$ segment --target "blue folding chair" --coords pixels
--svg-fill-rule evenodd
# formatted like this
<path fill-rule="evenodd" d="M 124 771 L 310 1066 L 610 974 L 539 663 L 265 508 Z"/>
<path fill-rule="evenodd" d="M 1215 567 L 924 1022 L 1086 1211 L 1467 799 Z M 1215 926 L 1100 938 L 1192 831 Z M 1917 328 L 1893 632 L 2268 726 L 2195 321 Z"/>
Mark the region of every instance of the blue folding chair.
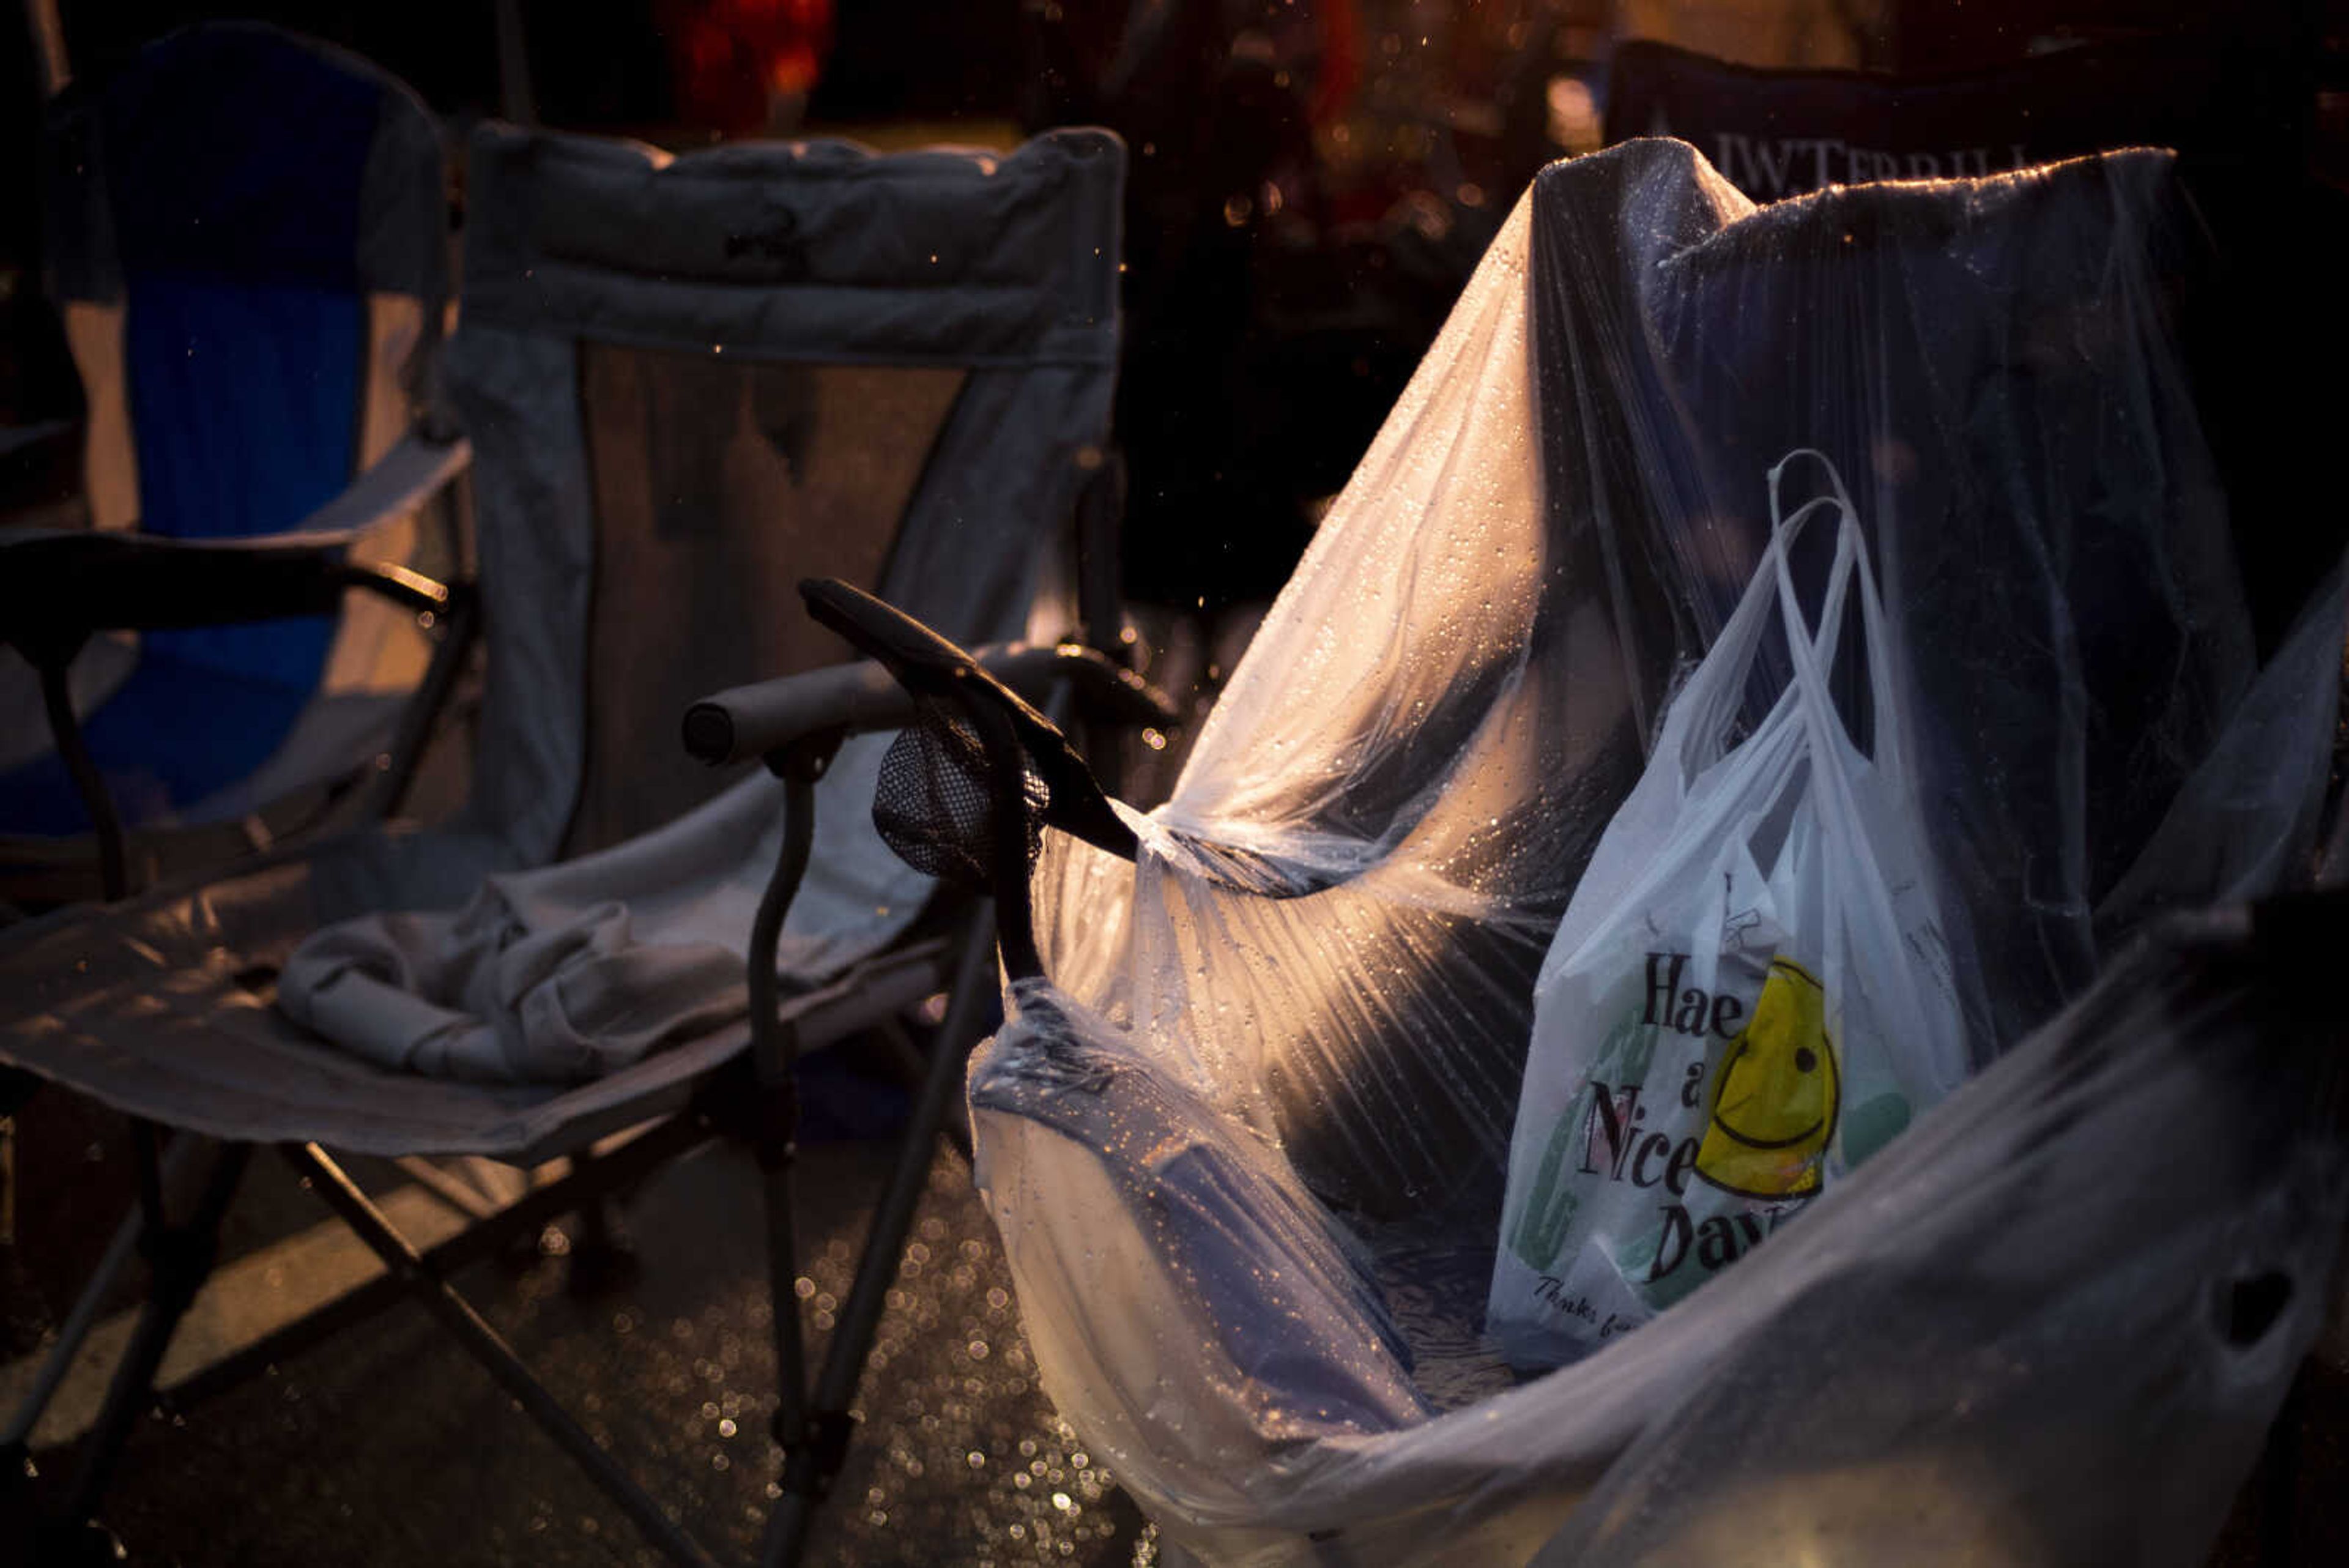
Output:
<path fill-rule="evenodd" d="M 59 100 L 47 139 L 50 283 L 88 397 L 86 532 L 21 531 L 0 545 L 0 893 L 21 907 L 125 894 L 139 870 L 190 869 L 333 816 L 367 779 L 378 812 L 397 804 L 464 652 L 445 597 L 398 579 L 411 566 L 443 577 L 462 565 L 453 512 L 427 537 L 418 516 L 468 463 L 465 442 L 422 429 L 417 413 L 447 304 L 447 228 L 441 141 L 435 119 L 410 89 L 353 56 L 261 26 L 198 26 L 160 39 L 99 90 Z M 103 607 L 98 633 L 46 631 L 90 618 L 54 615 L 60 558 L 78 595 Z"/>

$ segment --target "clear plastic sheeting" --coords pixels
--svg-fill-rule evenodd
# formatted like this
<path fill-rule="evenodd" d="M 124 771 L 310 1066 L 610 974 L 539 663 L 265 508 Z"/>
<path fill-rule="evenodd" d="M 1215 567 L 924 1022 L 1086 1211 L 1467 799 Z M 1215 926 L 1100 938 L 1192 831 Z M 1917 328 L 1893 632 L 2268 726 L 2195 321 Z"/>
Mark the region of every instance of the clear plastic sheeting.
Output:
<path fill-rule="evenodd" d="M 1765 470 L 1791 448 L 1817 447 L 1847 478 L 1881 576 L 1891 665 L 1954 955 L 1982 976 L 1982 1039 L 2010 1045 L 2054 1015 L 2155 911 L 2261 894 L 2304 871 L 2329 750 L 2343 628 L 2339 576 L 2315 587 L 2299 628 L 2260 670 L 2219 487 L 2178 349 L 2199 283 L 2193 223 L 2164 153 L 2122 152 L 1982 181 L 1845 188 L 1757 210 L 1682 144 L 1644 140 L 1550 168 L 1515 213 L 1239 667 L 1132 866 L 1050 834 L 1035 877 L 1039 947 L 1054 990 L 1030 990 L 971 1078 L 979 1158 L 1049 1390 L 1182 1550 L 1213 1563 L 1526 1562 L 1575 1562 L 2196 1560 L 2309 1333 L 2342 1198 L 2326 1101 L 2276 1065 L 2243 990 L 2207 985 L 2210 947 L 2142 961 L 1929 1116 L 1736 1268 L 1641 1330 L 1544 1381 L 1501 1394 L 1476 1338 L 1540 958 L 1677 685 L 1728 618 L 1769 537 Z M 2288 1282 L 2282 1316 L 2238 1345 L 2213 1303 L 2271 1272 Z M 1756 661 L 1749 723 L 1785 684 L 1783 643 Z M 1833 540 L 1794 551 L 1798 592 L 1816 603 Z M 1851 717 L 1865 668 L 1846 647 L 1828 673 Z"/>
<path fill-rule="evenodd" d="M 2139 153 L 2076 161 L 2018 177 L 1851 188 L 1757 209 L 1709 241 L 1660 260 L 1638 300 L 1652 353 L 1649 401 L 1624 413 L 1645 493 L 1686 494 L 1692 512 L 1665 521 L 1661 581 L 1688 585 L 1699 629 L 1716 626 L 1767 535 L 1756 473 L 1795 445 L 1823 448 L 1850 479 L 1886 583 L 1929 815 L 1944 824 L 1938 848 L 1971 921 L 2001 1039 L 2014 1040 L 2095 972 L 2097 907 L 2141 860 L 2151 836 L 2245 698 L 2254 674 L 2253 636 L 2220 481 L 2199 423 L 2182 356 L 2199 259 L 2168 155 Z M 2144 868 L 2174 896 L 2199 900 L 2220 892 L 2171 865 Z M 1618 319 L 1569 304 L 1562 314 L 1569 335 L 1586 338 Z M 2301 826 L 2290 812 L 2237 826 L 2256 835 Z M 2339 548 L 2340 521 L 2310 519 Z"/>
<path fill-rule="evenodd" d="M 1030 1344 L 1060 1410 L 1151 1512 L 1171 1550 L 1213 1563 L 1882 1564 L 2199 1563 L 2322 1318 L 2349 1188 L 2340 1109 L 2341 1016 L 2323 978 L 2338 962 L 2344 910 L 2324 907 L 2314 940 L 2255 942 L 2246 916 L 2207 917 L 2134 952 L 2088 997 L 1967 1085 L 1732 1272 L 1646 1326 L 1572 1366 L 1439 1417 L 1413 1390 L 1407 1349 L 1341 1231 L 1316 1219 L 1278 1156 L 1210 1112 L 1117 1028 L 1047 987 L 1031 987 L 972 1074 L 981 1180 L 1004 1237 Z"/>
<path fill-rule="evenodd" d="M 1579 868 L 1640 764 L 1640 721 L 1603 598 L 1567 592 L 1543 500 L 1526 277 L 1532 215 L 1519 207 L 1209 715 L 1173 800 L 1141 826 L 1148 848 L 1136 868 L 1049 840 L 1038 880 L 1038 925 L 1047 971 L 1174 1054 L 1197 1094 L 1285 1145 L 1319 1192 L 1378 1212 L 1402 1213 L 1450 1194 L 1485 1161 L 1496 1175 L 1511 1127 L 1535 969 Z"/>
<path fill-rule="evenodd" d="M 2283 726 L 2264 808 L 2179 793 L 2191 774 L 2243 767 L 2220 742 L 2259 674 L 2225 512 L 2178 353 L 2180 296 L 2193 281 L 2190 222 L 2164 153 L 2120 153 L 1990 180 L 1847 188 L 1756 210 L 1682 143 L 1645 140 L 1551 168 L 1513 215 L 1206 722 L 1173 799 L 1153 815 L 1139 870 L 1048 849 L 1038 900 L 1047 968 L 1072 992 L 1185 1059 L 1199 1092 L 1273 1136 L 1325 1199 L 1397 1215 L 1495 1182 L 1514 1114 L 1535 968 L 1599 836 L 1639 774 L 1666 696 L 1728 618 L 1768 538 L 1764 471 L 1789 449 L 1816 446 L 1848 477 L 1882 576 L 1902 701 L 1914 722 L 1919 798 L 1951 896 L 1945 923 L 1990 1000 L 1982 1037 L 2012 1042 L 2084 986 L 2132 914 L 2249 894 L 2292 864 L 2305 854 L 2329 737 L 2322 726 Z M 2316 595 L 2308 635 L 2271 660 L 2261 702 L 2304 713 L 2329 701 L 2341 595 Z M 1754 721 L 1786 678 L 1782 649 L 1758 669 Z M 1816 586 L 1827 562 L 1816 547 L 1795 566 Z"/>

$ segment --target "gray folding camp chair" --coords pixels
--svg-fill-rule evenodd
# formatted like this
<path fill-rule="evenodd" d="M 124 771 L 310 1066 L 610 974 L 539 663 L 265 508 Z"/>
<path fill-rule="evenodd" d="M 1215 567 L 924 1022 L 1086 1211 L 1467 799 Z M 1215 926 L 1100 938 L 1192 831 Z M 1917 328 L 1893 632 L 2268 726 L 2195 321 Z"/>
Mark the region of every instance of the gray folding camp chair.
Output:
<path fill-rule="evenodd" d="M 785 597 L 802 572 L 834 572 L 875 584 L 976 641 L 1077 628 L 1065 585 L 1110 576 L 1062 570 L 1097 488 L 1114 373 L 1121 146 L 1104 132 L 1059 131 L 1002 156 L 936 151 L 878 157 L 846 143 L 732 145 L 673 160 L 644 147 L 487 126 L 471 144 L 462 324 L 447 358 L 454 400 L 474 445 L 486 681 L 468 805 L 437 832 L 364 832 L 263 859 L 236 876 L 27 924 L 0 940 L 0 1060 L 71 1086 L 136 1117 L 150 1301 L 64 1501 L 50 1544 L 84 1534 L 176 1322 L 208 1269 L 216 1228 L 252 1145 L 277 1143 L 392 1272 L 173 1393 L 181 1406 L 406 1294 L 419 1297 L 667 1555 L 697 1563 L 703 1554 L 557 1405 L 445 1282 L 448 1272 L 725 1129 L 750 1136 L 771 1168 L 789 1158 L 792 1054 L 885 1022 L 957 981 L 907 1151 L 917 1177 L 993 986 L 983 909 L 941 909 L 877 838 L 864 810 L 885 737 L 839 738 L 890 717 L 885 682 L 819 670 L 784 695 L 794 713 L 825 703 L 827 743 L 728 785 L 675 743 L 688 701 L 730 680 L 799 670 L 831 656 Z M 326 1149 L 387 1155 L 482 1155 L 522 1166 L 572 1155 L 573 1173 L 425 1254 L 396 1234 Z M 844 1442 L 843 1417 L 802 1421 L 785 1406 L 786 1491 L 765 1556 L 787 1561 Z M 1065 672 L 1132 694 L 1106 658 L 1047 650 L 1001 656 L 1031 691 L 1065 686 Z M 758 756 L 761 707 L 703 712 L 689 736 L 703 757 Z M 888 1197 L 861 1291 L 885 1289 L 912 1191 Z M 796 1352 L 788 1205 L 775 1210 L 778 1341 Z M 191 1212 L 169 1214 L 173 1169 L 221 1141 Z M 597 1139 L 648 1123 L 616 1153 L 587 1158 Z M 158 1126 L 196 1133 L 160 1154 Z M 529 874 L 557 849 L 595 852 Z M 0 1436 L 22 1445 L 37 1410 Z"/>
<path fill-rule="evenodd" d="M 45 137 L 48 277 L 87 394 L 87 533 L 17 532 L 0 551 L 0 897 L 25 908 L 124 894 L 150 867 L 181 875 L 326 823 L 353 800 L 377 815 L 398 807 L 465 649 L 466 608 L 398 587 L 399 570 L 456 571 L 463 555 L 446 487 L 466 464 L 467 445 L 419 417 L 444 316 L 449 233 L 440 130 L 406 86 L 347 53 L 263 26 L 222 23 L 188 28 L 151 45 L 100 91 L 59 101 Z"/>

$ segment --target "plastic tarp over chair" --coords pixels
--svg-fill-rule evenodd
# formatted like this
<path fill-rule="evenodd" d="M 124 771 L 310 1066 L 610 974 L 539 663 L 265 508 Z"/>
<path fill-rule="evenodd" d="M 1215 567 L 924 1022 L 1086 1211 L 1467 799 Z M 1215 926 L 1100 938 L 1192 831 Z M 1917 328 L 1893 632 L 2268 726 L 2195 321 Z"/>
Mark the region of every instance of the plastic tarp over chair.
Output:
<path fill-rule="evenodd" d="M 341 51 L 259 25 L 189 27 L 150 46 L 98 92 L 65 99 L 52 111 L 44 150 L 49 287 L 61 310 L 89 408 L 84 452 L 90 531 L 0 540 L 0 893 L 26 906 L 123 895 L 136 868 L 180 875 L 323 823 L 359 784 L 378 810 L 396 808 L 464 648 L 468 605 L 388 591 L 381 567 L 456 574 L 463 566 L 452 513 L 423 510 L 466 464 L 466 444 L 423 420 L 447 299 L 449 231 L 440 128 L 407 87 Z"/>
<path fill-rule="evenodd" d="M 349 836 L 233 877 L 29 924 L 0 940 L 0 1058 L 155 1124 L 230 1141 L 219 1184 L 191 1221 L 168 1223 L 153 1180 L 149 1228 L 171 1234 L 216 1222 L 244 1144 L 285 1144 L 347 1219 L 397 1265 L 403 1249 L 323 1153 L 479 1154 L 522 1165 L 586 1152 L 602 1136 L 664 1116 L 667 1122 L 364 1293 L 371 1306 L 416 1288 L 657 1542 L 680 1562 L 702 1559 L 450 1296 L 438 1274 L 719 1129 L 788 1138 L 789 1070 L 749 1072 L 751 996 L 774 1002 L 760 1025 L 801 1050 L 885 1021 L 948 986 L 959 916 L 932 909 L 931 883 L 891 857 L 864 816 L 885 735 L 837 742 L 870 703 L 854 678 L 812 670 L 830 645 L 778 606 L 803 571 L 840 572 L 902 595 L 973 639 L 1064 628 L 1080 503 L 1102 471 L 1114 379 L 1121 146 L 1104 132 L 1056 131 L 1002 156 L 938 151 L 882 156 L 837 141 L 730 147 L 675 159 L 644 147 L 487 126 L 471 143 L 463 322 L 448 355 L 453 398 L 474 443 L 487 670 L 469 800 L 443 826 Z M 802 670 L 815 683 L 800 704 L 833 739 L 824 780 L 715 774 L 677 746 L 679 716 L 712 687 Z M 86 1518 L 154 1362 L 131 1358 L 67 1507 Z M 788 922 L 761 940 L 781 972 L 744 978 L 754 923 L 777 861 L 795 867 Z M 823 1475 L 793 1454 L 793 1507 L 819 1496 Z M 286 1345 L 264 1343 L 232 1370 L 252 1370 Z M 171 1313 L 140 1349 L 160 1355 Z"/>
<path fill-rule="evenodd" d="M 1056 830 L 1060 789 L 1033 763 L 999 789 L 989 827 L 1015 1014 L 969 1075 L 978 1159 L 1048 1393 L 1187 1559 L 1230 1563 L 2199 1561 L 2318 1323 L 2345 1200 L 2337 1014 L 2314 979 L 2344 934 L 2337 903 L 2205 917 L 2129 948 L 2158 909 L 2255 896 L 2305 875 L 2326 779 L 2344 629 L 2337 571 L 2259 669 L 2218 487 L 2178 349 L 2195 257 L 2167 155 L 2118 153 L 1984 181 L 1852 188 L 1755 209 L 1682 144 L 1645 140 L 1547 170 L 1516 212 L 1211 714 L 1169 804 L 1140 817 L 1131 861 Z M 1650 1326 L 1521 1387 L 1478 1341 L 1536 967 L 1592 847 L 1635 775 L 1666 695 L 1746 585 L 1766 535 L 1766 469 L 1797 445 L 1831 453 L 1871 531 L 1906 707 L 1924 715 L 1915 764 L 1958 950 L 1992 998 L 1976 1034 L 2014 1047 L 1753 1255 Z M 1011 940 L 1031 888 L 1006 808 L 1037 815 L 1033 942 Z"/>

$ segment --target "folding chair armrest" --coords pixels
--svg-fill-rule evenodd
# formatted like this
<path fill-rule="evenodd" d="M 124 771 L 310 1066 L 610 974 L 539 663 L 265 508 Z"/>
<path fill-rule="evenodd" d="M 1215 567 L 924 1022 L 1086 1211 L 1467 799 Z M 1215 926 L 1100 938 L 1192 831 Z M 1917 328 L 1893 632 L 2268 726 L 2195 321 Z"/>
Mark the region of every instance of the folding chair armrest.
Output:
<path fill-rule="evenodd" d="M 444 610 L 459 590 L 394 564 L 356 564 L 345 559 L 345 544 L 286 543 L 281 537 L 247 541 L 188 541 L 134 535 L 87 532 L 40 535 L 0 547 L 0 640 L 17 646 L 36 666 L 70 657 L 93 632 L 117 629 L 158 630 L 234 624 L 332 612 L 347 590 L 363 588 L 419 612 Z"/>
<path fill-rule="evenodd" d="M 904 727 L 916 716 L 916 700 L 887 668 L 874 659 L 729 689 L 692 704 L 683 718 L 683 742 L 689 755 L 716 767 L 760 757 L 773 762 L 803 742 L 821 736 L 843 736 Z M 972 650 L 971 658 L 992 676 L 1032 701 L 1041 701 L 1060 682 L 1071 685 L 1081 710 L 1120 725 L 1173 723 L 1176 712 L 1164 696 L 1094 649 L 999 643 Z"/>
<path fill-rule="evenodd" d="M 461 590 L 396 565 L 351 563 L 347 549 L 368 531 L 417 507 L 467 467 L 471 448 L 462 441 L 438 444 L 411 436 L 294 532 L 233 539 L 187 540 L 129 533 L 80 531 L 32 533 L 0 546 L 0 641 L 15 645 L 37 665 L 69 658 L 92 633 L 113 629 L 157 630 L 233 624 L 334 611 L 346 590 L 365 589 L 418 612 L 442 611 Z"/>
<path fill-rule="evenodd" d="M 1077 712 L 1087 719 L 1121 728 L 1172 726 L 1181 722 L 1182 711 L 1166 694 L 1099 649 L 1089 646 L 1062 645 L 1051 650 L 1055 661 L 1040 670 L 1031 693 L 1040 700 L 1055 681 L 1064 682 L 1073 696 Z M 1023 680 L 993 669 L 984 659 L 980 662 L 1018 691 L 1030 691 Z"/>
<path fill-rule="evenodd" d="M 470 442 L 460 435 L 440 440 L 423 432 L 411 432 L 357 477 L 341 493 L 285 534 L 268 536 L 285 543 L 349 543 L 377 527 L 415 511 L 467 470 L 472 458 Z"/>

